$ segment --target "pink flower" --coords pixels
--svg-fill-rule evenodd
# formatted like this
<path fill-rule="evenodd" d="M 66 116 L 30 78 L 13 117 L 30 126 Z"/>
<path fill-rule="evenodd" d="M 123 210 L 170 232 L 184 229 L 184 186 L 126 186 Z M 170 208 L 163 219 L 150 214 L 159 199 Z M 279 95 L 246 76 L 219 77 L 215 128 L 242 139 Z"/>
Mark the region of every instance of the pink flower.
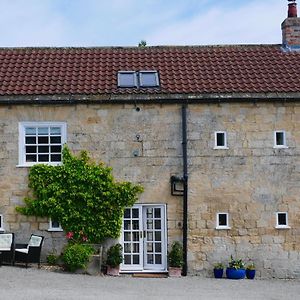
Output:
<path fill-rule="evenodd" d="M 66 235 L 67 240 L 68 239 L 72 239 L 74 235 L 74 233 L 72 232 L 68 232 Z"/>
<path fill-rule="evenodd" d="M 86 236 L 83 236 L 82 239 L 82 241 L 86 242 L 88 239 Z"/>

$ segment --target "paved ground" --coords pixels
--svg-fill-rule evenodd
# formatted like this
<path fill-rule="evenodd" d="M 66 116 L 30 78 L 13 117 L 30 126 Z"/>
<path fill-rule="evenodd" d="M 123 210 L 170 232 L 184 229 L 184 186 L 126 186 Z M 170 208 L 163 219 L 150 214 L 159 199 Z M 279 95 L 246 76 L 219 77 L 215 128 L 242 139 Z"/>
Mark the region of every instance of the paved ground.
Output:
<path fill-rule="evenodd" d="M 238 281 L 223 279 L 206 279 L 198 277 L 172 278 L 163 278 L 159 279 L 147 278 L 137 278 L 125 277 L 113 278 L 105 276 L 96 276 L 68 274 L 53 272 L 31 268 L 26 269 L 18 267 L 2 266 L 0 269 L 0 300 L 12 299 L 16 299 L 20 300 L 25 299 L 53 299 L 57 300 L 62 299 L 105 299 L 109 300 L 120 299 L 124 300 L 131 299 L 140 299 L 144 300 L 151 299 L 203 299 L 207 300 L 212 299 L 233 300 L 237 299 L 246 300 L 250 299 L 261 300 L 271 300 L 282 299 L 295 300 L 300 299 L 300 281 L 292 280 L 238 280 Z"/>

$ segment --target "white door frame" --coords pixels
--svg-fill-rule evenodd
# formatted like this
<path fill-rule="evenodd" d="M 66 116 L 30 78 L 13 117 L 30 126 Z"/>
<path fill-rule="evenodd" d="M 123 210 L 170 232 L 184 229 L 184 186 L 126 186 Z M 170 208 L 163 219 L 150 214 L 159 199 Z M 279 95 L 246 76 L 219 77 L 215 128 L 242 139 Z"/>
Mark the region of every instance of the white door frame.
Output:
<path fill-rule="evenodd" d="M 138 264 L 127 264 L 123 262 L 120 267 L 121 272 L 167 272 L 167 213 L 165 204 L 135 204 L 132 208 L 137 208 L 139 213 L 138 214 L 139 222 L 137 222 L 137 219 L 131 217 L 131 222 L 132 226 L 131 229 L 124 230 L 124 225 L 127 226 L 125 223 L 125 219 L 123 219 L 122 224 L 122 232 L 121 241 L 123 248 L 123 253 L 125 250 L 125 234 L 127 235 L 131 233 L 131 237 L 135 236 L 134 239 L 136 241 L 137 237 L 139 237 L 138 246 L 137 242 L 131 242 L 131 247 L 135 246 L 134 254 L 136 258 L 139 254 Z M 147 264 L 147 229 L 146 231 L 147 223 L 147 219 L 146 212 L 147 208 L 161 208 L 162 215 L 161 216 L 161 253 L 162 263 L 159 265 L 151 264 Z M 133 220 L 135 225 L 133 230 Z M 131 261 L 133 261 L 133 257 L 132 255 Z M 124 258 L 124 253 L 123 254 L 123 260 Z"/>

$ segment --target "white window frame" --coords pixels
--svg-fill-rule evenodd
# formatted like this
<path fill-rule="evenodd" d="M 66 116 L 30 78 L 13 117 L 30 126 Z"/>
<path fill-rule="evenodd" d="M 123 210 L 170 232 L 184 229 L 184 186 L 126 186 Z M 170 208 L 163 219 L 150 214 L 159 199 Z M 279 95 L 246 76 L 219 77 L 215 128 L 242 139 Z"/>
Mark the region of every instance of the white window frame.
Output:
<path fill-rule="evenodd" d="M 216 229 L 220 230 L 225 229 L 231 229 L 231 227 L 229 225 L 229 213 L 223 212 L 218 212 L 216 215 Z M 220 218 L 219 220 L 220 215 L 226 215 L 226 219 L 227 223 L 226 225 L 220 225 Z"/>
<path fill-rule="evenodd" d="M 118 82 L 118 87 L 123 88 L 134 88 L 138 87 L 137 74 L 135 71 L 119 71 L 118 74 L 118 78 L 117 76 Z M 134 83 L 133 85 L 120 84 L 121 80 L 121 76 L 124 74 L 131 74 L 133 75 Z"/>
<path fill-rule="evenodd" d="M 227 145 L 227 132 L 225 131 L 215 131 L 214 135 L 215 139 L 215 142 L 214 149 L 229 149 Z M 217 143 L 217 135 L 220 134 L 224 134 L 224 145 L 222 146 L 218 146 Z"/>
<path fill-rule="evenodd" d="M 4 226 L 3 223 L 4 225 L 3 214 L 0 214 L 0 232 L 4 232 L 5 230 L 4 231 Z"/>
<path fill-rule="evenodd" d="M 63 230 L 63 229 L 58 221 L 59 225 L 59 227 L 53 227 L 52 219 L 50 217 L 49 219 L 49 226 L 48 231 L 53 232 L 62 232 Z"/>
<path fill-rule="evenodd" d="M 25 148 L 25 128 L 28 127 L 51 126 L 56 127 L 60 127 L 61 129 L 61 144 L 62 146 L 66 143 L 67 139 L 67 126 L 66 122 L 20 122 L 19 125 L 19 163 L 16 167 L 29 167 L 38 164 L 60 165 L 63 162 L 26 162 L 25 155 L 26 155 Z"/>
<path fill-rule="evenodd" d="M 159 81 L 158 72 L 154 70 L 141 70 L 143 71 L 139 71 L 139 85 L 141 88 L 154 87 L 158 87 L 159 85 Z M 143 74 L 153 74 L 155 78 L 155 84 L 147 84 L 143 83 Z"/>
<path fill-rule="evenodd" d="M 286 142 L 286 132 L 283 130 L 278 130 L 274 131 L 274 147 L 272 148 L 288 148 Z M 283 145 L 277 145 L 277 141 L 276 137 L 277 133 L 282 133 L 283 135 Z"/>
<path fill-rule="evenodd" d="M 289 229 L 290 227 L 288 221 L 288 212 L 276 212 L 276 224 L 275 228 L 280 229 Z M 285 214 L 286 216 L 286 223 L 285 225 L 279 224 L 279 214 Z"/>

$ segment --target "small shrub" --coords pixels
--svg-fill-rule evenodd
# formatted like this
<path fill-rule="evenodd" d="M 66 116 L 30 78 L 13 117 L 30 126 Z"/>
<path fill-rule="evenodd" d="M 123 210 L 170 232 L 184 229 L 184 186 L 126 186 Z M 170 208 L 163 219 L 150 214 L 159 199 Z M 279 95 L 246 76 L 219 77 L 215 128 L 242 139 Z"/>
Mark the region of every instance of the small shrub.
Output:
<path fill-rule="evenodd" d="M 238 269 L 245 269 L 245 264 L 242 259 L 233 259 L 232 254 L 229 262 L 229 268 L 233 268 L 237 270 Z"/>
<path fill-rule="evenodd" d="M 183 249 L 181 244 L 177 241 L 175 241 L 171 246 L 171 250 L 168 255 L 169 266 L 172 267 L 182 267 L 183 265 Z"/>
<path fill-rule="evenodd" d="M 249 270 L 255 270 L 255 264 L 252 262 L 251 262 L 247 265 L 246 269 Z"/>
<path fill-rule="evenodd" d="M 214 269 L 224 269 L 224 265 L 222 263 L 218 263 L 214 265 Z"/>
<path fill-rule="evenodd" d="M 63 260 L 67 270 L 73 272 L 77 269 L 81 268 L 86 269 L 87 265 L 88 264 L 90 255 L 94 253 L 94 248 L 88 245 L 78 244 L 68 244 L 65 249 L 64 253 L 63 254 Z"/>
<path fill-rule="evenodd" d="M 107 259 L 106 264 L 111 267 L 115 267 L 119 266 L 122 262 L 123 261 L 122 252 L 122 247 L 119 243 L 110 247 L 107 252 Z"/>
<path fill-rule="evenodd" d="M 56 265 L 58 260 L 58 256 L 54 253 L 49 253 L 46 258 L 48 264 L 51 265 Z"/>

